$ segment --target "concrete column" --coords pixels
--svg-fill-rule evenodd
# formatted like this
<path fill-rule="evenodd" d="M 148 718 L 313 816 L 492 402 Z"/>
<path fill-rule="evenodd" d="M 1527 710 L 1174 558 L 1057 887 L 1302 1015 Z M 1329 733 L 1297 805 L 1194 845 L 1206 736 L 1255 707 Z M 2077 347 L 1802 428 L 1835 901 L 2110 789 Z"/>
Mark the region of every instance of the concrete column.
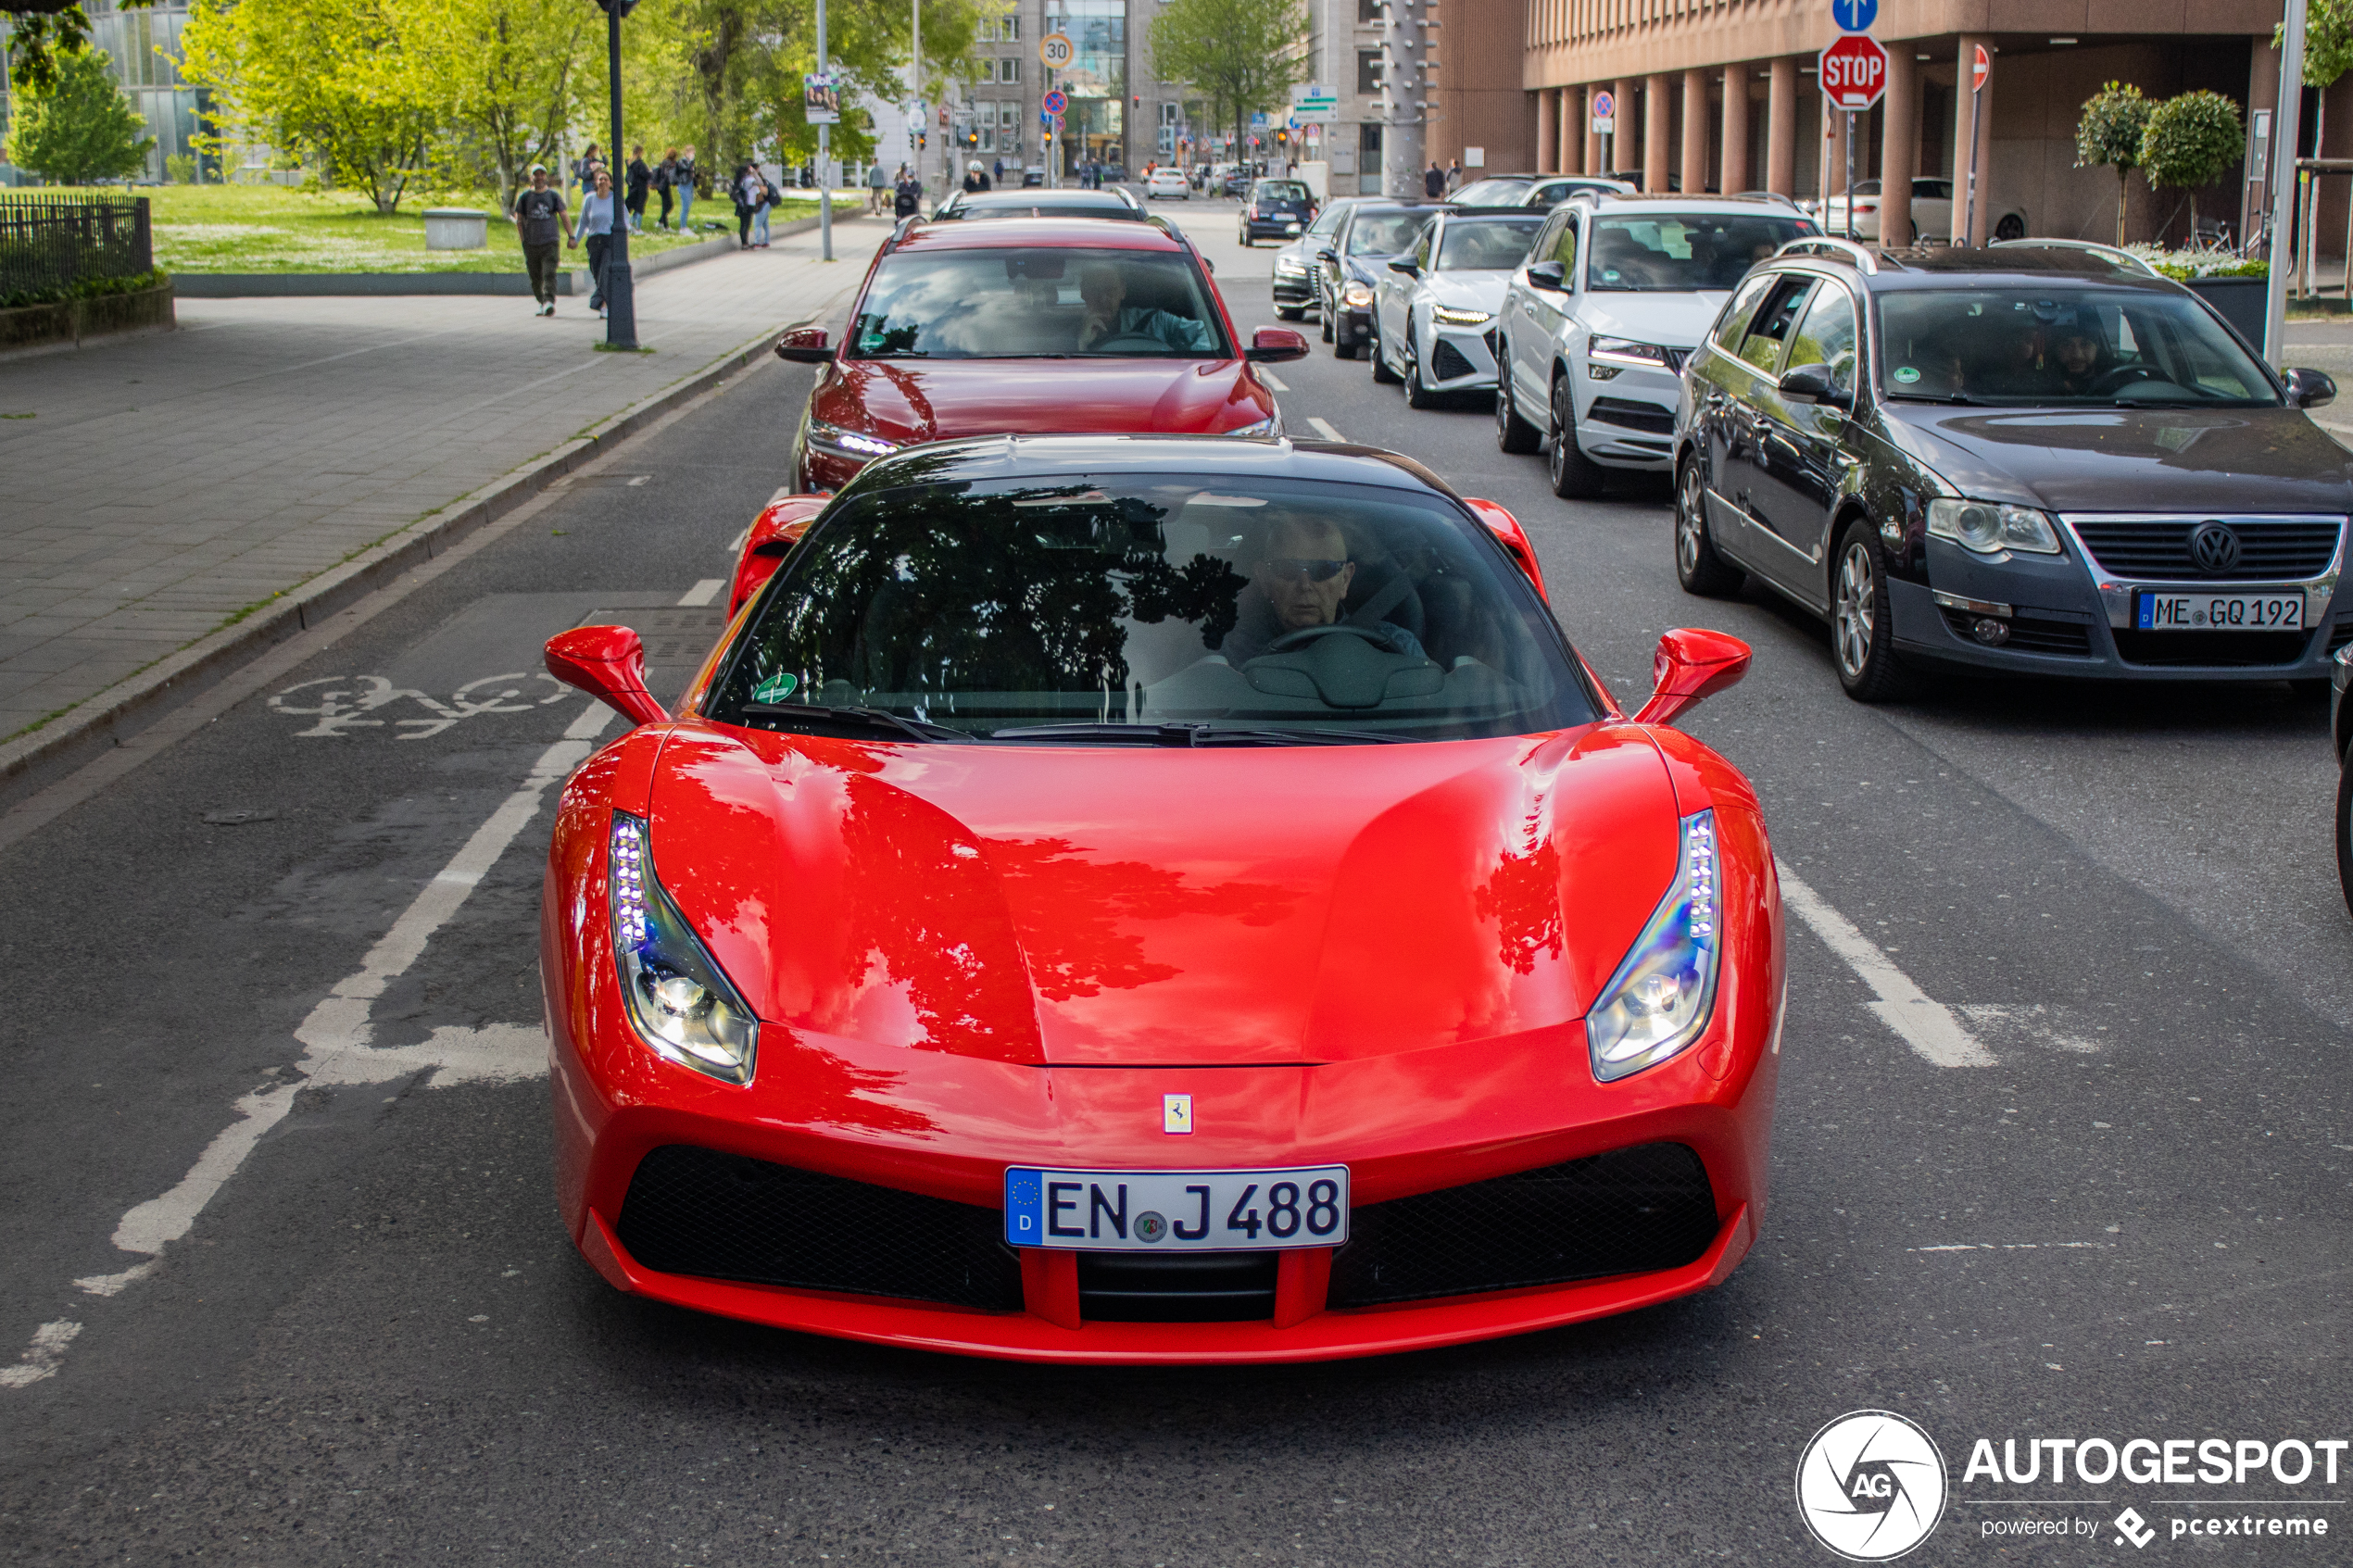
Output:
<path fill-rule="evenodd" d="M 1579 127 L 1582 137 L 1582 159 L 1577 172 L 1588 174 L 1604 173 L 1600 134 L 1592 129 L 1592 99 L 1597 88 L 1590 85 L 1579 93 L 1580 115 Z"/>
<path fill-rule="evenodd" d="M 1890 52 L 1882 110 L 1881 191 L 1880 216 L 1881 245 L 1901 246 L 1910 244 L 1911 181 L 1916 173 L 1919 139 L 1918 79 L 1916 51 L 1901 40 Z"/>
<path fill-rule="evenodd" d="M 1681 126 L 1680 169 L 1681 191 L 1687 194 L 1704 194 L 1707 183 L 1709 113 L 1708 80 L 1710 73 L 1703 69 L 1688 69 L 1682 74 L 1681 101 L 1683 118 Z"/>
<path fill-rule="evenodd" d="M 1611 169 L 1605 171 L 1632 170 L 1639 173 L 1641 163 L 1642 127 L 1636 117 L 1639 105 L 1638 93 L 1641 83 L 1640 78 L 1618 79 L 1614 87 L 1616 108 L 1615 122 L 1617 128 L 1610 139 Z"/>
<path fill-rule="evenodd" d="M 1974 49 L 1981 44 L 1992 50 L 1991 36 L 1964 34 L 1958 40 L 1955 135 L 1955 185 L 1952 212 L 1953 244 L 1982 246 L 1989 227 L 1991 127 L 1977 144 L 1975 220 L 1969 223 L 1969 157 L 1977 94 L 1971 92 Z M 1990 77 L 1984 94 L 1990 113 L 1993 86 Z"/>
<path fill-rule="evenodd" d="M 1648 76 L 1643 82 L 1642 155 L 1642 186 L 1644 193 L 1665 192 L 1668 186 L 1671 153 L 1668 147 L 1671 108 L 1669 94 L 1673 90 L 1673 78 L 1664 72 Z"/>
<path fill-rule="evenodd" d="M 1559 100 L 1559 94 L 1552 89 L 1543 89 L 1537 94 L 1537 149 L 1536 172 L 1550 173 L 1558 171 L 1554 157 Z"/>
<path fill-rule="evenodd" d="M 1749 86 L 1752 69 L 1745 63 L 1735 63 L 1726 68 L 1722 77 L 1724 102 L 1720 158 L 1722 193 L 1730 195 L 1750 188 L 1748 164 Z"/>
<path fill-rule="evenodd" d="M 1579 162 L 1584 142 L 1579 128 L 1584 91 L 1569 86 L 1559 91 L 1559 117 L 1556 142 L 1556 169 L 1562 172 L 1581 172 Z"/>
<path fill-rule="evenodd" d="M 1768 113 L 1767 190 L 1786 196 L 1794 197 L 1797 137 L 1798 60 L 1793 56 L 1781 56 L 1771 60 Z"/>

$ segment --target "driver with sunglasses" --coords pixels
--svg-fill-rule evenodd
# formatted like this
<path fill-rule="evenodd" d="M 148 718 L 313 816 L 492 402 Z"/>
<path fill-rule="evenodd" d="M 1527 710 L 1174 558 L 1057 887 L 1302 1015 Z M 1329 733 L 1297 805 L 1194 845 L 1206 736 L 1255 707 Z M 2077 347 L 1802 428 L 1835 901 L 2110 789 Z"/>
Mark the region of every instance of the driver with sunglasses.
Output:
<path fill-rule="evenodd" d="M 1238 667 L 1263 654 L 1282 638 L 1302 630 L 1336 623 L 1357 571 L 1343 531 L 1326 518 L 1291 514 L 1275 517 L 1265 525 L 1262 552 L 1239 597 L 1238 626 L 1223 639 L 1218 652 L 1227 662 Z M 1383 621 L 1377 627 L 1393 652 L 1424 657 L 1419 642 L 1406 629 Z"/>

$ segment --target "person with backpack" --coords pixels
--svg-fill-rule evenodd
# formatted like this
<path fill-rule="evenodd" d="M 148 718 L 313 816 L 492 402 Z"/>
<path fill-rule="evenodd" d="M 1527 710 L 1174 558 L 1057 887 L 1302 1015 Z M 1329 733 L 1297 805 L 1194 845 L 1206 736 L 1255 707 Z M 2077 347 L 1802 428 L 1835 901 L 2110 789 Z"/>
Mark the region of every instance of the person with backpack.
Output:
<path fill-rule="evenodd" d="M 920 214 L 924 193 L 922 185 L 912 173 L 902 164 L 895 189 L 894 199 L 894 217 L 901 220 Z"/>
<path fill-rule="evenodd" d="M 782 204 L 782 193 L 755 163 L 752 171 L 760 182 L 760 198 L 753 220 L 753 248 L 768 248 L 770 244 L 770 224 L 772 212 Z"/>
<path fill-rule="evenodd" d="M 893 188 L 893 181 L 880 162 L 876 161 L 869 167 L 865 182 L 868 192 L 868 216 L 881 216 Z"/>
<path fill-rule="evenodd" d="M 661 211 L 657 220 L 659 228 L 669 230 L 674 187 L 677 180 L 677 151 L 674 147 L 666 149 L 661 161 L 652 170 L 652 188 L 660 198 Z"/>
<path fill-rule="evenodd" d="M 696 162 L 696 148 L 688 144 L 678 158 L 674 182 L 680 201 L 679 228 L 682 232 L 689 231 L 691 209 L 698 194 L 697 181 L 698 177 Z"/>

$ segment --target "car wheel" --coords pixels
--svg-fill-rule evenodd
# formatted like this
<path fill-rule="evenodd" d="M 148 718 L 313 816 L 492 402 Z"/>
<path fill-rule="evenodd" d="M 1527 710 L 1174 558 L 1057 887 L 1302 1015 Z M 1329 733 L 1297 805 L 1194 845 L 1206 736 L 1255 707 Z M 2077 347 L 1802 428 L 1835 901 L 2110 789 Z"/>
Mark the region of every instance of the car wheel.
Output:
<path fill-rule="evenodd" d="M 1577 444 L 1572 395 L 1567 375 L 1554 378 L 1551 402 L 1551 445 L 1548 455 L 1548 477 L 1554 494 L 1563 498 L 1584 499 L 1598 497 L 1604 489 L 1604 470 L 1583 454 Z"/>
<path fill-rule="evenodd" d="M 1358 345 L 1349 332 L 1344 313 L 1338 313 L 1341 318 L 1335 323 L 1332 339 L 1334 358 L 1344 360 L 1354 358 L 1358 350 Z"/>
<path fill-rule="evenodd" d="M 1410 408 L 1426 409 L 1437 406 L 1440 395 L 1427 385 L 1409 319 L 1404 347 L 1405 365 L 1403 374 L 1405 399 Z"/>
<path fill-rule="evenodd" d="M 1878 703 L 1900 695 L 1907 684 L 1894 659 L 1884 571 L 1872 530 L 1867 521 L 1856 520 L 1843 536 L 1833 568 L 1831 628 L 1835 660 L 1841 684 L 1849 696 L 1860 702 Z"/>
<path fill-rule="evenodd" d="M 1302 320 L 1305 312 L 1304 307 L 1278 307 L 1276 312 L 1279 320 L 1293 321 Z"/>
<path fill-rule="evenodd" d="M 1379 332 L 1378 311 L 1371 318 L 1366 345 L 1371 365 L 1372 379 L 1378 384 L 1396 384 L 1401 378 L 1389 363 L 1386 345 Z"/>
<path fill-rule="evenodd" d="M 1541 450 L 1543 432 L 1518 415 L 1513 395 L 1510 357 L 1507 345 L 1505 352 L 1498 357 L 1500 365 L 1494 408 L 1498 446 L 1502 452 L 1511 455 L 1529 455 Z"/>
<path fill-rule="evenodd" d="M 2341 887 L 2345 895 L 2349 911 L 2353 911 L 2353 756 L 2348 756 L 2341 770 L 2336 800 L 2336 819 L 2335 831 L 2337 860 Z"/>
<path fill-rule="evenodd" d="M 1334 321 L 1335 310 L 1325 303 L 1319 288 L 1317 295 L 1317 312 L 1319 320 L 1321 340 L 1327 344 L 1334 343 Z"/>
<path fill-rule="evenodd" d="M 2021 217 L 2014 213 L 2004 215 L 1995 225 L 1994 239 L 2005 241 L 2022 239 L 2026 234 L 2025 223 Z"/>
<path fill-rule="evenodd" d="M 1685 592 L 1698 596 L 1725 597 L 1741 588 L 1745 573 L 1725 562 L 1714 548 L 1706 517 L 1704 480 L 1697 458 L 1686 459 L 1676 482 L 1675 554 L 1678 580 Z"/>

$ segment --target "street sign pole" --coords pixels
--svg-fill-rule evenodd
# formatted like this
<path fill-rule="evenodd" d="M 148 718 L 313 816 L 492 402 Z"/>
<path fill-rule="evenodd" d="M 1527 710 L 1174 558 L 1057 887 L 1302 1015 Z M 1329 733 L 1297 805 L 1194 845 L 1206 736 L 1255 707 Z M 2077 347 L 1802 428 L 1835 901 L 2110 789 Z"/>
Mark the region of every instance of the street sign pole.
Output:
<path fill-rule="evenodd" d="M 1967 196 L 1963 224 L 1957 243 L 1964 247 L 1973 245 L 1979 195 L 1977 171 L 1983 117 L 1983 90 L 1990 74 L 1990 56 L 1982 44 L 1975 46 L 1972 69 L 1972 90 L 1971 134 L 1969 154 Z"/>
<path fill-rule="evenodd" d="M 635 326 L 633 284 L 627 252 L 628 225 L 621 187 L 617 182 L 611 194 L 614 207 L 602 286 L 608 320 L 608 348 L 633 351 L 638 348 Z M 609 168 L 623 171 L 621 20 L 635 0 L 600 0 L 609 19 L 609 65 L 610 149 Z"/>
<path fill-rule="evenodd" d="M 829 168 L 830 125 L 822 122 L 818 127 L 817 175 L 820 186 L 820 214 L 821 258 L 828 262 L 834 260 L 831 203 L 832 180 Z M 827 62 L 827 33 L 825 0 L 816 0 L 815 19 L 817 70 L 820 76 L 830 76 Z"/>
<path fill-rule="evenodd" d="M 2284 309 L 2295 234 L 2297 151 L 2300 144 L 2298 124 L 2306 40 L 2305 6 L 2301 0 L 2291 0 L 2286 6 L 2274 124 L 2272 128 L 2272 194 L 2266 294 L 2266 324 L 2262 350 L 2275 367 L 2284 367 Z"/>
<path fill-rule="evenodd" d="M 1845 115 L 1845 168 L 1844 189 L 1845 213 L 1845 238 L 1852 243 L 1856 239 L 1854 203 L 1856 163 L 1856 114 L 1850 109 Z"/>

